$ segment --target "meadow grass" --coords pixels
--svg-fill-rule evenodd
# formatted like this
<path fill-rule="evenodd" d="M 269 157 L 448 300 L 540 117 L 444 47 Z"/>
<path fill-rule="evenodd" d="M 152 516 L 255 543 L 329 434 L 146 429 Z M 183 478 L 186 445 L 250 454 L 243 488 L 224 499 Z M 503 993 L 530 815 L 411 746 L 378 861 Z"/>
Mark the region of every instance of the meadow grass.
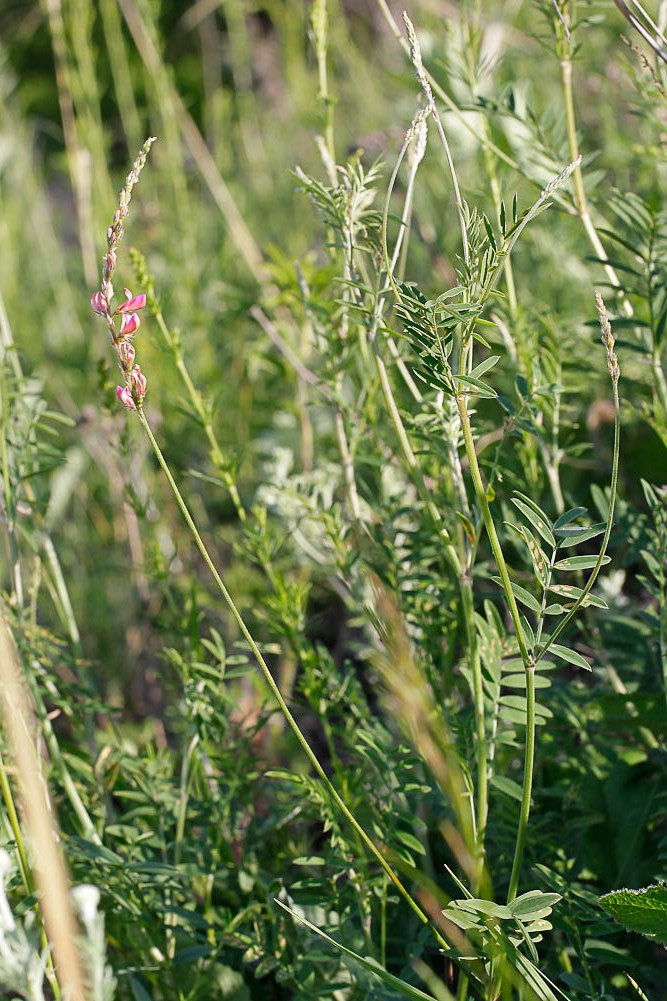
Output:
<path fill-rule="evenodd" d="M 231 0 L 183 7 L 138 0 L 48 0 L 44 7 L 3 13 L 0 196 L 1 465 L 5 545 L 2 792 L 5 897 L 0 894 L 0 983 L 7 996 L 105 999 L 398 998 L 570 1001 L 663 997 L 665 973 L 665 712 L 667 693 L 667 300 L 663 157 L 665 40 L 647 11 L 571 3 L 503 9 L 473 3 L 443 11 L 424 1 L 400 18 L 381 0 L 363 11 L 320 0 L 302 7 Z"/>

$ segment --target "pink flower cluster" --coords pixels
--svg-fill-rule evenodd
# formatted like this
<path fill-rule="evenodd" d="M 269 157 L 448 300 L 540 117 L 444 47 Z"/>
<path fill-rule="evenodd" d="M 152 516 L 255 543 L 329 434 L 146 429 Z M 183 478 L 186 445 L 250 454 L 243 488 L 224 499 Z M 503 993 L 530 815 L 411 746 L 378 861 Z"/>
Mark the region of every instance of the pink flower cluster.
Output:
<path fill-rule="evenodd" d="M 130 339 L 137 331 L 141 323 L 138 312 L 146 306 L 146 294 L 134 296 L 126 287 L 125 292 L 125 301 L 112 312 L 106 292 L 113 294 L 112 286 L 106 281 L 106 289 L 96 291 L 91 298 L 91 305 L 94 312 L 107 319 L 111 339 L 117 355 L 120 367 L 125 377 L 125 385 L 116 387 L 116 394 L 119 400 L 129 408 L 135 410 L 142 405 L 147 390 L 147 381 L 135 359 L 135 349 Z M 117 330 L 117 317 L 120 317 L 120 326 Z M 105 270 L 111 272 L 112 266 Z"/>

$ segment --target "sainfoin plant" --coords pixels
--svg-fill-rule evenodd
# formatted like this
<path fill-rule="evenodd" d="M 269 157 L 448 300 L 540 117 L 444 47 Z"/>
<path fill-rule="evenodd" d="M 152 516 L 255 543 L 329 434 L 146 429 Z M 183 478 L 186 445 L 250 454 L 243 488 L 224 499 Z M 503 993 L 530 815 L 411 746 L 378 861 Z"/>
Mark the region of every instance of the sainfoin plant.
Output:
<path fill-rule="evenodd" d="M 634 449 L 648 427 L 662 450 L 667 439 L 667 218 L 658 189 L 609 195 L 584 153 L 575 108 L 576 59 L 595 15 L 565 0 L 543 7 L 539 42 L 554 58 L 562 115 L 534 112 L 541 94 L 501 74 L 494 26 L 474 3 L 452 21 L 440 59 L 438 32 L 396 20 L 382 0 L 376 14 L 404 60 L 398 155 L 386 166 L 343 140 L 331 73 L 332 5 L 313 0 L 307 26 L 321 128 L 314 164 L 293 167 L 302 218 L 317 228 L 315 249 L 255 245 L 145 28 L 148 10 L 129 2 L 119 5 L 157 91 L 161 138 L 147 138 L 127 175 L 103 246 L 100 284 L 88 301 L 109 341 L 119 378 L 98 367 L 113 444 L 92 444 L 110 489 L 86 495 L 92 520 L 121 507 L 134 568 L 125 567 L 119 604 L 134 604 L 135 626 L 126 632 L 128 672 L 146 670 L 145 719 L 135 719 L 79 682 L 87 668 L 67 588 L 50 537 L 66 472 L 40 514 L 31 485 L 45 475 L 39 445 L 48 436 L 19 369 L 1 371 L 20 421 L 3 423 L 2 475 L 11 569 L 8 619 L 25 676 L 73 880 L 73 905 L 81 932 L 68 969 L 48 908 L 59 895 L 38 879 L 40 844 L 31 822 L 19 758 L 21 822 L 1 757 L 0 784 L 8 818 L 3 843 L 19 866 L 3 873 L 9 904 L 0 891 L 0 988 L 25 997 L 163 999 L 425 999 L 429 1001 L 626 1001 L 661 997 L 667 845 L 664 753 L 667 631 L 665 487 L 623 473 L 621 412 Z M 197 274 L 196 197 L 188 201 L 192 164 L 200 168 L 252 285 L 216 274 L 213 252 Z M 647 158 L 656 154 L 646 133 L 664 117 L 663 68 L 637 59 L 649 82 L 636 85 Z M 66 641 L 38 627 L 38 585 L 23 583 L 22 539 L 40 564 Z M 157 249 L 138 218 L 156 176 L 168 209 L 153 201 L 151 221 L 164 213 L 171 246 Z M 118 87 L 124 34 L 113 35 L 115 5 L 100 5 Z M 631 13 L 628 22 L 648 43 L 660 61 L 664 39 L 649 15 Z M 260 177 L 262 138 L 250 114 L 241 131 Z M 131 95 L 119 82 L 133 143 L 139 142 Z M 241 364 L 221 364 L 228 342 L 244 341 Z M 189 157 L 180 176 L 173 155 L 180 128 Z M 74 90 L 91 69 L 78 48 Z M 125 250 L 129 225 L 150 248 Z M 246 401 L 254 392 L 270 412 L 258 415 Z M 247 79 L 234 52 L 234 81 Z M 81 47 L 82 20 L 68 26 Z M 53 811 L 47 836 L 58 843 Z"/>
<path fill-rule="evenodd" d="M 618 472 L 620 371 L 603 295 L 595 293 L 616 418 L 608 510 L 604 522 L 596 523 L 582 505 L 565 510 L 553 521 L 530 496 L 516 490 L 510 499 L 518 517 L 500 530 L 495 513 L 493 476 L 482 476 L 474 432 L 475 411 L 482 402 L 500 397 L 488 375 L 501 360 L 485 336 L 489 324 L 483 315 L 498 289 L 521 233 L 580 168 L 580 157 L 547 184 L 528 210 L 500 203 L 497 228 L 462 198 L 445 131 L 421 59 L 415 30 L 405 15 L 411 56 L 426 103 L 409 128 L 388 193 L 383 218 L 372 211 L 374 174 L 366 176 L 358 164 L 341 169 L 330 163 L 330 186 L 298 173 L 303 186 L 341 241 L 343 299 L 338 306 L 339 342 L 330 349 L 332 365 L 344 372 L 365 340 L 367 356 L 361 360 L 376 371 L 382 400 L 396 435 L 398 469 L 421 503 L 419 513 L 435 534 L 435 558 L 459 592 L 456 600 L 463 633 L 461 671 L 469 684 L 474 723 L 470 743 L 472 762 L 455 767 L 450 759 L 457 744 L 428 702 L 435 695 L 426 670 L 408 666 L 420 653 L 397 594 L 391 594 L 378 575 L 370 591 L 361 597 L 381 646 L 382 674 L 397 675 L 424 692 L 402 691 L 396 677 L 390 682 L 399 718 L 410 719 L 413 699 L 422 718 L 414 721 L 416 747 L 430 765 L 425 749 L 428 729 L 435 729 L 432 754 L 440 757 L 443 791 L 451 800 L 455 820 L 446 836 L 460 875 L 448 870 L 456 891 L 439 914 L 408 885 L 420 877 L 405 860 L 392 862 L 396 850 L 375 823 L 369 834 L 324 768 L 287 704 L 264 657 L 211 558 L 154 435 L 145 408 L 147 381 L 136 361 L 133 343 L 147 295 L 125 291 L 126 301 L 114 309 L 112 278 L 130 197 L 155 139 L 146 140 L 121 192 L 119 207 L 108 235 L 101 289 L 94 293 L 90 304 L 106 321 L 126 384 L 117 387 L 117 398 L 138 416 L 204 562 L 324 791 L 370 857 L 460 972 L 450 976 L 449 986 L 427 971 L 421 972 L 439 997 L 450 997 L 457 982 L 489 1000 L 515 991 L 549 1000 L 561 992 L 541 973 L 536 945 L 550 928 L 549 916 L 561 895 L 532 888 L 519 894 L 528 835 L 536 754 L 537 689 L 548 687 L 548 672 L 558 662 L 590 670 L 590 663 L 576 650 L 557 642 L 581 608 L 604 604 L 592 590 L 606 556 L 613 520 Z M 462 252 L 454 287 L 429 299 L 397 271 L 408 219 L 403 217 L 392 249 L 388 231 L 392 191 L 402 158 L 407 154 L 412 185 L 425 152 L 430 122 L 443 147 L 458 210 Z M 523 731 L 523 781 L 517 787 L 520 802 L 510 876 L 503 903 L 496 900 L 496 882 L 487 850 L 490 783 L 504 788 L 497 764 L 503 742 L 515 743 L 514 725 Z M 387 357 L 399 357 L 394 343 L 398 335 L 411 349 L 399 371 L 432 435 L 440 432 L 436 453 L 446 448 L 450 461 L 452 495 L 444 506 L 424 467 L 429 447 L 422 446 L 419 460 L 412 442 L 415 415 L 407 422 L 388 376 Z M 356 533 L 368 532 L 358 505 L 354 463 L 346 440 L 351 417 L 344 402 L 344 376 L 335 375 L 331 392 L 341 418 L 338 426 L 342 462 L 351 462 L 346 474 L 350 510 L 357 515 Z M 475 567 L 486 540 L 497 571 L 488 578 L 498 585 L 502 603 L 487 602 L 484 617 L 475 608 Z M 431 996 L 339 942 L 338 949 L 408 998 Z M 520 584 L 509 567 L 501 535 L 509 529 L 523 543 L 530 563 L 530 580 Z M 294 908 L 277 901 L 295 919 L 326 940 L 334 941 Z M 508 428 L 528 419 L 505 401 Z M 579 555 L 574 547 L 601 537 L 594 555 Z M 352 594 L 359 590 L 358 570 L 346 584 Z M 587 574 L 585 582 L 569 583 L 573 575 Z"/>

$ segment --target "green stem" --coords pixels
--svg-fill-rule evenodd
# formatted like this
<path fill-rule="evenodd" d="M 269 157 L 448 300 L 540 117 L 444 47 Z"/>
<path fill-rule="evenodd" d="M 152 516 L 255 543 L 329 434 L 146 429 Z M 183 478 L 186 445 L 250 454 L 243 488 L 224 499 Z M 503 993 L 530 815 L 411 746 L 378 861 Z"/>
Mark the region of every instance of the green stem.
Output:
<path fill-rule="evenodd" d="M 475 895 L 481 895 L 485 850 L 485 838 L 488 815 L 488 757 L 483 680 L 474 614 L 473 590 L 471 578 L 467 574 L 461 581 L 461 592 L 466 631 L 469 660 L 473 682 L 477 769 L 478 776 L 477 787 L 477 804 L 475 837 L 477 861 L 475 876 L 476 884 L 474 891 Z"/>
<path fill-rule="evenodd" d="M 507 899 L 508 904 L 516 898 L 524 852 L 531 805 L 535 750 L 535 662 L 533 661 L 526 665 L 525 673 L 526 685 L 526 730 L 522 797 L 513 864 L 511 873 Z"/>
<path fill-rule="evenodd" d="M 489 147 L 490 139 L 490 130 L 486 116 L 483 120 L 484 146 L 484 158 L 487 175 L 489 180 L 492 198 L 496 212 L 497 221 L 500 226 L 502 198 L 496 168 L 496 160 L 492 155 Z M 514 320 L 517 315 L 517 299 L 516 290 L 511 259 L 507 259 L 505 266 L 505 281 L 507 290 L 509 314 Z"/>
<path fill-rule="evenodd" d="M 335 103 L 329 92 L 327 65 L 328 37 L 328 25 L 327 0 L 315 0 L 313 7 L 311 19 L 318 67 L 319 98 L 324 109 L 325 129 L 325 143 L 327 152 L 331 162 L 335 162 L 334 137 L 334 109 Z"/>
<path fill-rule="evenodd" d="M 561 620 L 548 639 L 536 654 L 535 663 L 539 662 L 562 633 L 576 614 L 594 585 L 603 563 L 613 526 L 613 516 L 617 491 L 620 444 L 620 404 L 617 380 L 612 380 L 615 416 L 614 423 L 614 438 L 610 492 L 609 510 L 606 528 L 598 556 L 589 578 L 581 593 L 568 613 Z"/>
<path fill-rule="evenodd" d="M 0 754 L 0 789 L 16 845 L 19 859 L 19 865 L 23 885 L 27 895 L 34 893 L 35 888 L 25 846 L 18 816 L 2 756 Z"/>
<path fill-rule="evenodd" d="M 491 513 L 477 458 L 465 397 L 459 393 L 456 398 L 474 490 L 481 508 L 485 526 L 502 581 L 506 601 L 513 621 L 518 644 L 525 670 L 527 710 L 522 799 L 508 899 L 510 901 L 515 898 L 524 850 L 531 803 L 535 749 L 535 661 L 528 649 L 518 608 L 512 588 L 508 570 Z"/>
<path fill-rule="evenodd" d="M 660 350 L 656 347 L 653 352 L 652 359 L 652 368 L 657 394 L 660 400 L 665 420 L 667 420 L 667 381 L 661 361 Z"/>
<path fill-rule="evenodd" d="M 189 397 L 209 443 L 212 463 L 220 474 L 241 522 L 246 520 L 247 514 L 233 478 L 228 470 L 226 461 L 215 434 L 208 411 L 205 405 L 201 394 L 194 384 L 184 360 L 177 336 L 170 331 L 154 296 L 151 285 L 149 304 L 153 316 L 156 321 L 166 343 L 172 352 L 175 364 L 188 392 Z M 136 269 L 142 268 L 145 274 L 145 260 L 135 253 L 134 260 Z"/>
<path fill-rule="evenodd" d="M 482 511 L 483 520 L 502 582 L 505 597 L 514 626 L 521 657 L 526 670 L 531 660 L 516 600 L 512 588 L 508 570 L 490 509 L 477 458 L 465 396 L 457 393 L 456 399 L 473 486 Z"/>
<path fill-rule="evenodd" d="M 54 731 L 37 681 L 32 672 L 25 671 L 26 680 L 40 725 L 42 736 L 52 763 L 57 772 L 71 806 L 79 822 L 82 836 L 100 847 L 102 843 L 91 818 L 82 800 L 62 753 L 58 740 Z"/>
<path fill-rule="evenodd" d="M 217 570 L 202 539 L 158 444 L 142 408 L 138 408 L 138 416 L 160 466 L 169 484 L 177 504 L 204 561 L 261 670 L 267 685 L 271 691 L 283 715 L 309 762 L 338 808 L 411 908 L 423 923 L 429 927 L 442 948 L 449 950 L 451 946 L 410 894 L 370 837 L 356 819 L 333 785 L 290 711 L 259 648 Z"/>

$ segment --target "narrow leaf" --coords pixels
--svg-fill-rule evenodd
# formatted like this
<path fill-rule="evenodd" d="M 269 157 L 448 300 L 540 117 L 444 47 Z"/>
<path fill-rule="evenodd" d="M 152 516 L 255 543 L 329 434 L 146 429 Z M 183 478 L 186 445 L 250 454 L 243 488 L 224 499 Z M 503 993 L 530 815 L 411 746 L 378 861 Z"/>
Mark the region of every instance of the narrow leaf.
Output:
<path fill-rule="evenodd" d="M 598 557 L 594 556 L 577 556 L 557 561 L 554 565 L 555 569 L 569 571 L 591 569 L 596 566 Z M 608 556 L 604 556 L 601 561 L 601 565 L 608 564 L 612 559 Z"/>
<path fill-rule="evenodd" d="M 522 788 L 517 782 L 504 776 L 494 775 L 491 778 L 490 783 L 493 788 L 507 796 L 519 802 L 522 802 Z"/>
<path fill-rule="evenodd" d="M 464 388 L 469 386 L 468 393 L 474 395 L 484 398 L 495 398 L 497 395 L 496 391 L 491 387 L 477 379 L 468 376 L 460 375 L 456 375 L 454 381 L 458 384 L 462 384 Z"/>
<path fill-rule="evenodd" d="M 545 542 L 553 548 L 556 548 L 556 542 L 552 532 L 549 520 L 544 512 L 527 497 L 522 494 L 518 494 L 511 498 L 512 503 L 518 508 L 536 529 Z"/>
<path fill-rule="evenodd" d="M 559 644 L 550 644 L 549 651 L 562 660 L 591 672 L 592 667 L 581 654 L 566 647 Z"/>
<path fill-rule="evenodd" d="M 511 588 L 516 600 L 530 608 L 534 612 L 539 613 L 541 608 L 540 604 L 532 594 L 524 588 L 514 582 L 510 582 Z M 503 587 L 502 577 L 494 576 L 490 579 Z"/>
<path fill-rule="evenodd" d="M 578 518 L 588 515 L 588 510 L 584 507 L 575 507 L 566 511 L 557 518 L 553 526 L 554 534 L 558 534 L 558 530 L 563 528 L 568 525 L 573 521 Z"/>
<path fill-rule="evenodd" d="M 492 355 L 476 366 L 470 373 L 470 377 L 478 379 L 484 374 L 493 368 L 498 362 L 501 356 L 497 355 Z"/>
<path fill-rule="evenodd" d="M 570 585 L 551 585 L 549 591 L 566 598 L 572 599 L 573 602 L 579 598 L 583 593 L 583 589 Z M 607 604 L 604 600 L 589 592 L 584 599 L 582 603 L 582 608 L 591 605 L 604 609 L 608 608 Z"/>

